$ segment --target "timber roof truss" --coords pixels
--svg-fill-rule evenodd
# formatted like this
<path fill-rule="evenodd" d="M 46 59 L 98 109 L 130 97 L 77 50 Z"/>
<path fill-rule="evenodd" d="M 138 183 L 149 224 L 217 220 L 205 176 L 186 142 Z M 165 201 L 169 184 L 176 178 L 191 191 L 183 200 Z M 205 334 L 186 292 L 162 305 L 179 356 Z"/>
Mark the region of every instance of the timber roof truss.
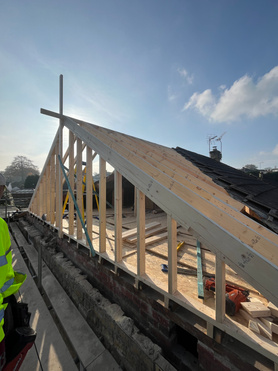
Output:
<path fill-rule="evenodd" d="M 41 113 L 59 119 L 60 124 L 37 186 L 29 206 L 30 213 L 40 218 L 45 214 L 48 223 L 58 229 L 61 237 L 63 233 L 62 196 L 63 176 L 58 158 L 64 163 L 68 162 L 69 166 L 68 176 L 70 185 L 74 188 L 74 171 L 77 175 L 76 188 L 76 202 L 81 208 L 82 188 L 82 162 L 86 157 L 87 187 L 92 190 L 92 162 L 98 154 L 100 175 L 99 190 L 99 250 L 91 253 L 106 259 L 106 162 L 115 169 L 114 207 L 115 221 L 115 245 L 114 264 L 116 268 L 123 269 L 135 277 L 135 282 L 144 282 L 163 294 L 166 304 L 170 300 L 176 302 L 204 319 L 209 323 L 242 339 L 242 335 L 238 332 L 230 319 L 225 316 L 225 265 L 229 266 L 245 280 L 278 307 L 278 235 L 244 214 L 245 205 L 231 197 L 225 189 L 215 183 L 197 167 L 173 149 L 95 125 L 64 115 L 61 103 L 60 112 L 56 113 L 42 109 Z M 216 310 L 212 310 L 196 300 L 187 298 L 177 289 L 177 225 L 182 226 L 195 237 L 216 256 L 215 270 L 216 276 Z M 168 246 L 168 290 L 162 289 L 148 279 L 145 268 L 145 197 L 149 198 L 167 214 Z M 136 188 L 137 236 L 137 268 L 131 272 L 123 262 L 122 235 L 122 177 L 126 178 Z M 82 241 L 82 226 L 77 219 L 76 236 L 74 230 L 74 204 L 69 201 L 69 236 L 75 236 L 78 241 Z M 87 191 L 88 208 L 87 223 L 88 234 L 92 237 L 91 197 Z M 262 352 L 277 363 L 277 352 L 267 345 Z M 69 134 L 67 150 L 62 150 L 63 128 L 67 128 Z M 76 157 L 73 153 L 76 140 Z M 257 349 L 261 352 L 261 346 L 257 344 Z"/>

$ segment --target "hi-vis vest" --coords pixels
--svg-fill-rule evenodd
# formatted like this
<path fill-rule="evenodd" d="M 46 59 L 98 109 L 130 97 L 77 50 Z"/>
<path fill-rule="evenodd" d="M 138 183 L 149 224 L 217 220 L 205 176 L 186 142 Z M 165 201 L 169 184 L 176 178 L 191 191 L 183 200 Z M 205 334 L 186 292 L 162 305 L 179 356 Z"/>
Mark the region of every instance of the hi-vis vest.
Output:
<path fill-rule="evenodd" d="M 20 287 L 25 280 L 27 275 L 14 271 L 12 265 L 12 260 L 11 243 L 7 223 L 0 217 L 0 342 L 2 341 L 5 335 L 3 330 L 4 318 L 4 311 L 8 304 L 3 304 L 3 299 L 17 292 Z"/>

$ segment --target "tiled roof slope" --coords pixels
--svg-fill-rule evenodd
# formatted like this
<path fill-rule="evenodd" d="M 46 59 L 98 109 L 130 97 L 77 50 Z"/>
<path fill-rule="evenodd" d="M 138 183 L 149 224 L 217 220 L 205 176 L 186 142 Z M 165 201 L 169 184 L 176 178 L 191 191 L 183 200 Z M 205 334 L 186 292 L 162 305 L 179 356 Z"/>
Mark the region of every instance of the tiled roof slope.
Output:
<path fill-rule="evenodd" d="M 229 194 L 229 195 L 243 203 L 254 210 L 260 218 L 261 222 L 278 233 L 278 187 L 268 183 L 244 172 L 210 158 L 184 149 L 176 146 L 175 150 L 185 158 L 191 162 L 212 179 L 217 184 L 222 186 Z"/>

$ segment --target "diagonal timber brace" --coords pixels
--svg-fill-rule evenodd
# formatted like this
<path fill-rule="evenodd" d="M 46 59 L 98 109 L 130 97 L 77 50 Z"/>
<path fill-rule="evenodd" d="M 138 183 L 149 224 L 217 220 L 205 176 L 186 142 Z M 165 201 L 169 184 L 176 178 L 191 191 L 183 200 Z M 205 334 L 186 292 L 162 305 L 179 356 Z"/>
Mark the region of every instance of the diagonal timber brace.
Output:
<path fill-rule="evenodd" d="M 87 241 L 89 245 L 92 255 L 93 256 L 95 256 L 95 252 L 90 238 L 88 234 L 87 229 L 84 222 L 80 211 L 76 201 L 71 187 L 67 176 L 65 172 L 64 166 L 62 163 L 62 161 L 60 155 L 58 155 L 58 159 L 64 176 L 69 190 L 71 196 L 73 200 L 74 204 L 76 208 L 77 213 L 82 225 L 84 231 L 86 236 Z"/>

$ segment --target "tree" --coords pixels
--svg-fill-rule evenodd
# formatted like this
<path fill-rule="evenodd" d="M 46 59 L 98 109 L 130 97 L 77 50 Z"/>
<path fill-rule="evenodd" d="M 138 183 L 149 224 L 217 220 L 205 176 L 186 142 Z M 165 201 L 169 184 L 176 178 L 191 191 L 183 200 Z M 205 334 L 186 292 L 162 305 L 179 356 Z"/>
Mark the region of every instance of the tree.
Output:
<path fill-rule="evenodd" d="M 28 175 L 26 179 L 25 178 L 24 187 L 26 189 L 35 189 L 36 186 L 39 178 L 39 175 L 35 174 L 37 175 Z"/>
<path fill-rule="evenodd" d="M 252 172 L 258 170 L 257 166 L 253 164 L 249 164 L 245 165 L 242 169 L 243 171 L 248 172 Z"/>
<path fill-rule="evenodd" d="M 38 167 L 33 164 L 33 162 L 24 156 L 16 156 L 11 164 L 12 165 L 7 166 L 4 172 L 4 174 L 6 178 L 8 183 L 12 183 L 14 185 L 12 186 L 17 186 L 21 188 L 24 186 L 25 179 L 30 175 L 39 175 L 39 171 Z"/>

